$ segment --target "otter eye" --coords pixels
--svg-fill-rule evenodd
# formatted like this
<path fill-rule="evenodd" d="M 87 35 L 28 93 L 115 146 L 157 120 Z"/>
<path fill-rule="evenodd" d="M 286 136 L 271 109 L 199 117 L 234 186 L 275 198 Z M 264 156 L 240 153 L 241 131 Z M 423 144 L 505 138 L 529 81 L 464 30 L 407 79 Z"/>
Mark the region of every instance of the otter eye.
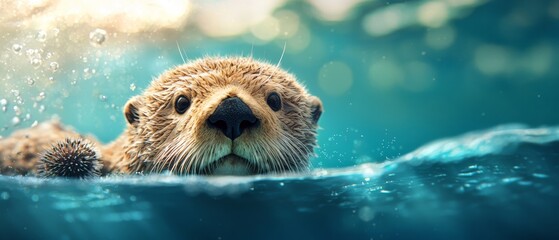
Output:
<path fill-rule="evenodd" d="M 182 95 L 176 99 L 175 105 L 175 109 L 177 113 L 182 114 L 186 112 L 190 105 L 190 102 L 188 98 Z"/>
<path fill-rule="evenodd" d="M 275 92 L 273 92 L 269 94 L 267 98 L 267 103 L 273 111 L 278 111 L 281 109 L 282 105 L 280 96 Z"/>

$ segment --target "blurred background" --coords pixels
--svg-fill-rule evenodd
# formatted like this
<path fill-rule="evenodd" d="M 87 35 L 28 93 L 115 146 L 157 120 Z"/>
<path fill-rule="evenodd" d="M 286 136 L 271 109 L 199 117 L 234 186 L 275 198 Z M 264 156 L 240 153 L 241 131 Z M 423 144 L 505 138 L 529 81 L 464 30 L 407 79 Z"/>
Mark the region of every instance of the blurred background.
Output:
<path fill-rule="evenodd" d="M 300 1 L 278 0 L 217 0 L 167 1 L 145 0 L 114 1 L 110 0 L 34 0 L 30 1 L 0 0 L 0 136 L 6 137 L 16 129 L 26 128 L 56 116 L 81 132 L 93 134 L 105 143 L 115 139 L 125 127 L 122 107 L 128 98 L 141 93 L 155 77 L 165 70 L 182 63 L 179 47 L 187 61 L 206 56 L 249 56 L 276 64 L 286 50 L 280 65 L 298 77 L 311 92 L 322 99 L 326 110 L 320 122 L 318 157 L 312 161 L 314 167 L 340 167 L 395 158 L 433 140 L 507 123 L 522 123 L 532 126 L 559 124 L 559 0 L 522 1 L 518 0 L 432 0 L 401 1 L 357 0 L 312 0 Z"/>

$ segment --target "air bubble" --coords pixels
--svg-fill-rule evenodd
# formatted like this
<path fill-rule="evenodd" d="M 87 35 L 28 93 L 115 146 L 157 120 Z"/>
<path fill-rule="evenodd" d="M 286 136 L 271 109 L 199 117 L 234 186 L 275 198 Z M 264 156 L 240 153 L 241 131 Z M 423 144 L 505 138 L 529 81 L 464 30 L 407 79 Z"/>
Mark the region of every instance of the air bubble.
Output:
<path fill-rule="evenodd" d="M 96 70 L 95 69 L 85 68 L 83 71 L 84 75 L 84 79 L 90 79 L 96 72 Z"/>
<path fill-rule="evenodd" d="M 34 85 L 35 82 L 32 78 L 28 77 L 26 81 L 27 84 L 30 85 Z"/>
<path fill-rule="evenodd" d="M 35 39 L 40 42 L 45 42 L 47 37 L 47 35 L 46 31 L 41 30 L 41 31 L 38 32 Z"/>
<path fill-rule="evenodd" d="M 7 192 L 3 192 L 0 194 L 0 198 L 3 200 L 8 200 L 10 198 L 10 194 Z"/>
<path fill-rule="evenodd" d="M 14 106 L 13 109 L 13 110 L 18 117 L 21 113 L 21 111 L 19 107 L 18 106 Z"/>
<path fill-rule="evenodd" d="M 137 86 L 133 83 L 130 84 L 130 89 L 131 91 L 135 91 L 136 87 Z"/>
<path fill-rule="evenodd" d="M 0 99 L 0 105 L 5 106 L 9 103 L 8 102 L 6 99 Z"/>
<path fill-rule="evenodd" d="M 59 64 L 56 62 L 51 62 L 49 65 L 49 66 L 51 70 L 51 71 L 56 72 L 59 68 Z"/>
<path fill-rule="evenodd" d="M 36 97 L 36 101 L 40 102 L 41 101 L 45 99 L 46 97 L 46 96 L 45 92 L 41 92 L 40 91 L 39 96 Z"/>
<path fill-rule="evenodd" d="M 90 42 L 90 44 L 97 47 L 101 45 L 106 39 L 107 32 L 105 30 L 101 29 L 95 29 L 94 31 L 90 32 L 89 36 Z"/>
<path fill-rule="evenodd" d="M 17 117 L 13 117 L 11 123 L 12 121 L 12 125 L 15 126 L 19 124 L 20 122 L 20 121 L 19 117 L 15 116 Z"/>
<path fill-rule="evenodd" d="M 104 95 L 99 95 L 99 100 L 105 102 L 107 99 L 108 98 Z"/>
<path fill-rule="evenodd" d="M 60 29 L 56 28 L 55 28 L 52 30 L 54 37 L 57 37 L 60 31 Z"/>
<path fill-rule="evenodd" d="M 360 208 L 358 212 L 358 216 L 362 221 L 367 222 L 368 222 L 374 219 L 375 217 L 375 211 L 371 208 L 367 206 Z"/>
<path fill-rule="evenodd" d="M 12 50 L 16 53 L 20 53 L 23 48 L 22 45 L 18 44 L 13 44 L 12 46 Z"/>
<path fill-rule="evenodd" d="M 41 56 L 42 50 L 43 49 L 29 49 L 25 51 L 25 52 L 27 56 L 30 60 L 34 59 L 38 59 L 42 60 L 42 54 Z"/>
<path fill-rule="evenodd" d="M 43 61 L 39 58 L 34 58 L 32 59 L 31 60 L 31 65 L 35 68 L 39 68 L 41 66 L 42 62 Z"/>

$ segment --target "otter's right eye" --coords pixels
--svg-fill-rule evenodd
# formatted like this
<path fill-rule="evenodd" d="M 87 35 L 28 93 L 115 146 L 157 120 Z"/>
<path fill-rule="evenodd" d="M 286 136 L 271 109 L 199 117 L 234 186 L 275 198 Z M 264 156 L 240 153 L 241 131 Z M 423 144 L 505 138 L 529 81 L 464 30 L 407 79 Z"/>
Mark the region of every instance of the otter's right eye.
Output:
<path fill-rule="evenodd" d="M 273 111 L 278 111 L 281 109 L 282 105 L 280 96 L 275 92 L 272 92 L 269 96 L 268 94 L 267 103 Z"/>
<path fill-rule="evenodd" d="M 177 113 L 182 114 L 186 112 L 190 105 L 190 100 L 186 97 L 182 95 L 176 99 L 175 105 L 175 109 Z"/>

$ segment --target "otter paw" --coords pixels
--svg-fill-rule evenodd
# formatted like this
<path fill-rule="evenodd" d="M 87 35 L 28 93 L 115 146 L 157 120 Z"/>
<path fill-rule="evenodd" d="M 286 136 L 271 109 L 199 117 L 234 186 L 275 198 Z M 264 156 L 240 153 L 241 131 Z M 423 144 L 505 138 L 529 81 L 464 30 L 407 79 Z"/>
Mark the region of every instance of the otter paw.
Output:
<path fill-rule="evenodd" d="M 78 178 L 80 179 L 100 176 L 100 170 L 102 166 L 99 152 L 88 140 L 82 139 L 72 139 L 68 138 L 55 144 L 49 149 L 45 151 L 38 163 L 37 169 L 40 176 L 47 177 L 57 177 Z"/>

